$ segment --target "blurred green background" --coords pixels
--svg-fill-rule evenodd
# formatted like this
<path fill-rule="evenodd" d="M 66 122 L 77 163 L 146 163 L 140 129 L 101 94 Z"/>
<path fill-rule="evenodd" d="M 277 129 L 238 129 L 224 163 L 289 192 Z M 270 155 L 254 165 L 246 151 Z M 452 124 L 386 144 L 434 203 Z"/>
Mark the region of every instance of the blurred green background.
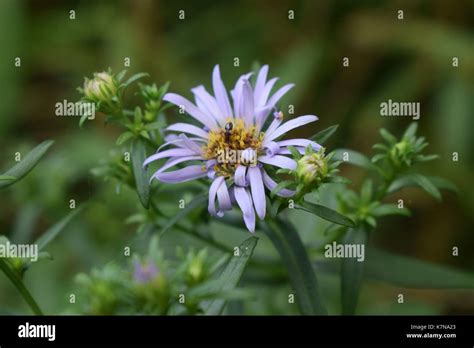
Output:
<path fill-rule="evenodd" d="M 296 115 L 317 114 L 321 120 L 298 134 L 306 136 L 333 124 L 340 124 L 339 131 L 329 143 L 330 148 L 344 146 L 371 155 L 371 145 L 379 141 L 378 129 L 383 126 L 399 136 L 412 119 L 379 116 L 380 103 L 389 100 L 421 102 L 420 134 L 430 141 L 429 153 L 439 153 L 440 159 L 425 165 L 423 172 L 448 178 L 459 187 L 461 194 L 444 193 L 443 203 L 438 203 L 420 189 L 406 189 L 399 195 L 413 211 L 412 218 L 390 218 L 381 222 L 371 242 L 386 250 L 474 272 L 474 176 L 473 128 L 474 91 L 474 1 L 342 1 L 151 1 L 25 1 L 1 0 L 0 5 L 0 123 L 1 169 L 13 166 L 15 152 L 27 150 L 45 139 L 55 139 L 56 143 L 46 157 L 25 180 L 2 192 L 0 221 L 1 233 L 18 242 L 31 241 L 68 212 L 70 199 L 91 204 L 48 249 L 55 260 L 40 262 L 26 274 L 26 283 L 47 313 L 71 313 L 68 295 L 76 291 L 75 274 L 123 257 L 123 248 L 136 239 L 135 226 L 124 224 L 124 218 L 141 208 L 134 192 L 124 187 L 118 195 L 114 183 L 101 181 L 90 174 L 115 148 L 115 138 L 121 132 L 112 125 L 105 125 L 99 116 L 80 131 L 77 117 L 55 117 L 55 104 L 65 99 L 72 101 L 80 99 L 75 87 L 82 85 L 84 77 L 111 67 L 116 71 L 123 69 L 124 58 L 130 57 L 130 72 L 149 71 L 151 80 L 161 84 L 170 80 L 172 91 L 191 97 L 190 88 L 202 83 L 209 87 L 213 65 L 220 64 L 226 87 L 232 87 L 236 78 L 259 64 L 270 64 L 270 76 L 280 76 L 279 84 L 293 82 L 297 85 L 283 100 L 282 105 L 294 104 Z M 473 290 L 409 290 L 374 282 L 366 282 L 362 290 L 359 313 L 386 314 L 474 314 Z M 297 310 L 286 303 L 287 282 L 277 280 L 255 286 L 256 298 L 235 311 L 247 314 L 295 314 Z M 0 312 L 5 313 L 30 312 L 3 274 L 0 278 Z M 293 216 L 305 241 L 316 241 L 315 228 L 319 220 Z M 214 223 L 212 228 L 229 246 L 249 236 Z M 172 253 L 176 245 L 194 245 L 197 241 L 171 230 L 162 241 Z M 337 276 L 323 275 L 322 282 L 329 300 L 336 302 Z M 353 180 L 352 186 L 358 187 L 365 172 L 344 165 L 343 173 Z M 407 303 L 398 306 L 395 296 L 404 293 Z M 267 240 L 262 240 L 257 249 L 272 249 Z M 452 246 L 459 246 L 459 257 L 452 256 Z M 459 162 L 451 161 L 452 152 L 459 152 Z M 343 56 L 349 58 L 350 67 L 342 67 Z M 243 282 L 251 287 L 255 279 L 249 276 Z M 459 67 L 452 67 L 452 57 L 459 58 Z M 14 67 L 15 57 L 21 57 L 21 67 Z M 404 20 L 397 19 L 399 9 L 404 10 Z M 294 20 L 287 19 L 289 10 L 294 10 Z M 185 19 L 178 19 L 179 10 L 184 10 Z M 75 10 L 75 20 L 70 19 L 70 10 Z M 128 93 L 127 100 L 134 101 L 133 93 Z M 241 66 L 234 66 L 235 57 Z"/>

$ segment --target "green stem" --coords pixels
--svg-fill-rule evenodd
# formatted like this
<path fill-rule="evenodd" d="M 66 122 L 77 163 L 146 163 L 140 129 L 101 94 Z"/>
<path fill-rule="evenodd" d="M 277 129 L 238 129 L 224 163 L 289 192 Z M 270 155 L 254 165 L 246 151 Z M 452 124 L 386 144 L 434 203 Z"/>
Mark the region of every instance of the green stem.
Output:
<path fill-rule="evenodd" d="M 10 280 L 20 293 L 33 312 L 37 315 L 44 315 L 39 306 L 30 293 L 19 276 L 13 271 L 6 261 L 0 258 L 0 268 Z"/>
<path fill-rule="evenodd" d="M 360 288 L 362 284 L 364 269 L 364 262 L 361 262 L 355 258 L 343 258 L 341 264 L 341 294 L 342 314 L 347 315 L 351 315 L 355 314 L 358 301 Z M 368 232 L 361 224 L 356 228 L 349 230 L 345 237 L 344 244 L 358 245 L 364 245 L 364 249 L 366 247 L 368 238 Z"/>

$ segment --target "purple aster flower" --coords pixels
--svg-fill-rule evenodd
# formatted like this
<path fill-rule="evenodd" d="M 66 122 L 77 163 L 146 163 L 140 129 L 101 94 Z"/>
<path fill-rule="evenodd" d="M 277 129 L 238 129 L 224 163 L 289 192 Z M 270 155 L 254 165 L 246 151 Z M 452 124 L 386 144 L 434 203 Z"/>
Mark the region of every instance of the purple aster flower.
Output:
<path fill-rule="evenodd" d="M 150 281 L 156 277 L 159 273 L 159 271 L 155 264 L 151 262 L 145 263 L 143 264 L 138 261 L 134 261 L 134 269 L 133 278 L 136 282 L 141 283 L 146 283 Z"/>
<path fill-rule="evenodd" d="M 294 146 L 301 154 L 308 145 L 317 151 L 322 147 L 315 142 L 305 139 L 277 140 L 289 131 L 317 120 L 316 116 L 307 114 L 283 123 L 283 113 L 276 110 L 276 103 L 295 85 L 287 84 L 270 95 L 277 78 L 273 78 L 267 81 L 268 65 L 263 66 L 260 70 L 254 86 L 248 81 L 252 73 L 241 75 L 231 92 L 232 104 L 221 78 L 219 66 L 215 65 L 212 80 L 214 97 L 202 85 L 192 89 L 195 99 L 195 104 L 182 96 L 168 92 L 163 99 L 182 108 L 202 126 L 197 126 L 186 123 L 176 123 L 167 127 L 167 131 L 176 132 L 168 135 L 165 142 L 155 154 L 146 159 L 144 165 L 160 159 L 168 159 L 151 178 L 167 183 L 178 183 L 208 176 L 212 181 L 210 186 L 208 210 L 213 216 L 222 217 L 225 211 L 231 210 L 234 202 L 242 209 L 245 224 L 250 232 L 255 231 L 256 215 L 261 219 L 265 219 L 266 207 L 265 187 L 270 191 L 278 185 L 265 170 L 266 166 L 295 170 L 297 165 L 290 152 L 287 146 Z M 178 164 L 197 160 L 199 164 L 190 164 L 181 169 L 170 171 L 166 171 Z M 296 192 L 286 189 L 278 191 L 279 196 L 290 197 Z"/>

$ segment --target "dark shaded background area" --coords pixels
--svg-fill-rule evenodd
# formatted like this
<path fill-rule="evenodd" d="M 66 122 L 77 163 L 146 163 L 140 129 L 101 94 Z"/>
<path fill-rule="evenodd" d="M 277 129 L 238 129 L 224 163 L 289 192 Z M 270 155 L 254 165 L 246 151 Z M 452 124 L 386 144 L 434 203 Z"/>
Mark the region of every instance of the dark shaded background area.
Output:
<path fill-rule="evenodd" d="M 80 202 L 92 200 L 91 207 L 50 248 L 55 260 L 41 262 L 27 277 L 27 283 L 48 312 L 67 312 L 67 296 L 75 287 L 74 274 L 120 257 L 122 249 L 135 234 L 133 226 L 123 224 L 124 217 L 132 214 L 139 204 L 133 192 L 125 189 L 117 196 L 114 184 L 96 179 L 90 173 L 115 147 L 114 140 L 120 131 L 98 117 L 81 131 L 76 118 L 54 116 L 54 104 L 65 99 L 73 101 L 80 98 L 75 88 L 83 83 L 83 77 L 111 67 L 116 71 L 123 69 L 124 57 L 131 58 L 130 73 L 145 71 L 159 84 L 172 80 L 171 90 L 190 97 L 190 88 L 202 83 L 209 87 L 213 65 L 220 64 L 227 87 L 232 87 L 236 77 L 250 70 L 257 64 L 270 64 L 270 75 L 280 77 L 279 85 L 293 81 L 297 86 L 283 99 L 283 105 L 294 104 L 296 114 L 317 114 L 321 120 L 299 134 L 308 136 L 332 124 L 340 124 L 339 131 L 329 144 L 330 148 L 341 146 L 372 154 L 371 145 L 379 141 L 378 129 L 383 126 L 399 136 L 410 122 L 410 118 L 383 118 L 379 114 L 380 103 L 389 100 L 421 102 L 420 133 L 430 141 L 429 152 L 439 154 L 442 158 L 424 166 L 424 172 L 449 178 L 460 188 L 460 196 L 445 192 L 443 203 L 437 202 L 420 190 L 405 189 L 401 196 L 413 211 L 413 217 L 386 219 L 378 228 L 373 242 L 387 250 L 474 272 L 473 197 L 474 141 L 472 136 L 474 103 L 474 3 L 470 1 L 251 1 L 24 1 L 2 0 L 0 4 L 0 164 L 4 169 L 14 164 L 14 152 L 27 150 L 44 139 L 56 139 L 53 149 L 28 178 L 1 194 L 0 232 L 17 241 L 29 241 L 67 213 L 70 198 Z M 473 291 L 407 291 L 411 299 L 403 309 L 393 304 L 393 297 L 402 290 L 378 284 L 368 284 L 362 295 L 362 313 L 474 313 Z M 0 283 L 0 311 L 9 313 L 24 309 L 24 304 L 3 279 Z M 244 313 L 283 314 L 294 311 L 281 304 L 265 300 L 249 304 Z M 364 175 L 363 171 L 345 166 L 344 173 L 358 186 Z M 180 243 L 180 239 L 170 233 L 167 237 L 171 246 Z M 350 67 L 342 67 L 342 57 L 350 57 Z M 452 257 L 452 246 L 459 246 L 459 257 Z M 295 10 L 295 20 L 288 20 L 288 10 Z M 14 67 L 14 57 L 21 57 L 21 67 Z M 452 57 L 459 57 L 459 67 L 452 67 Z M 459 162 L 451 161 L 453 151 L 459 153 Z M 179 10 L 185 10 L 185 20 L 178 20 Z M 404 10 L 404 20 L 397 20 L 397 12 Z M 69 10 L 75 10 L 76 20 L 69 19 Z M 234 67 L 234 58 L 239 58 L 240 66 Z M 134 101 L 133 93 L 128 93 L 128 100 Z"/>

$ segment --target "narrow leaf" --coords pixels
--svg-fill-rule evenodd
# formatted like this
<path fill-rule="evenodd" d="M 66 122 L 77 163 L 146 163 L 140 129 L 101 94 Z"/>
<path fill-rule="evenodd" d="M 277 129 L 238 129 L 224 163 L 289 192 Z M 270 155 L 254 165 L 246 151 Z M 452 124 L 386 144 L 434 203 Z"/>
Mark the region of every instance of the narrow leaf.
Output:
<path fill-rule="evenodd" d="M 239 256 L 232 256 L 229 262 L 220 276 L 218 281 L 216 284 L 216 292 L 223 293 L 233 290 L 238 284 L 254 250 L 257 244 L 258 238 L 254 237 L 250 237 L 243 242 L 239 247 Z M 203 312 L 207 315 L 220 315 L 224 309 L 226 302 L 224 299 L 217 299 L 210 302 Z"/>
<path fill-rule="evenodd" d="M 289 180 L 285 180 L 280 182 L 272 189 L 270 193 L 270 197 L 272 198 L 282 190 L 292 185 L 294 182 Z"/>
<path fill-rule="evenodd" d="M 307 202 L 304 202 L 298 205 L 295 205 L 295 208 L 303 210 L 309 212 L 318 216 L 328 221 L 341 225 L 349 227 L 354 227 L 355 225 L 353 221 L 347 217 L 339 213 L 334 210 L 319 204 L 315 204 Z"/>
<path fill-rule="evenodd" d="M 338 149 L 333 152 L 335 152 L 334 159 L 367 169 L 371 170 L 375 170 L 377 169 L 368 157 L 356 151 L 351 150 L 347 149 Z"/>
<path fill-rule="evenodd" d="M 150 189 L 148 180 L 147 175 L 147 170 L 142 166 L 145 160 L 146 154 L 145 143 L 139 139 L 135 139 L 132 143 L 132 151 L 131 155 L 132 165 L 136 186 L 137 191 L 140 201 L 147 210 L 149 206 L 149 193 Z"/>
<path fill-rule="evenodd" d="M 311 137 L 311 141 L 312 140 L 319 144 L 324 144 L 337 130 L 339 126 L 340 125 L 333 125 L 317 133 L 313 136 Z"/>
<path fill-rule="evenodd" d="M 412 174 L 408 174 L 397 179 L 392 183 L 388 189 L 388 193 L 392 193 L 397 191 L 405 187 L 416 186 L 420 186 L 418 182 L 415 179 Z M 423 176 L 428 180 L 436 187 L 439 189 L 445 189 L 450 190 L 454 192 L 458 192 L 457 187 L 450 181 L 440 177 L 432 176 Z"/>
<path fill-rule="evenodd" d="M 119 147 L 127 141 L 131 139 L 134 135 L 132 132 L 128 131 L 127 131 L 123 133 L 117 138 L 116 143 Z"/>
<path fill-rule="evenodd" d="M 346 257 L 342 259 L 341 266 L 341 293 L 342 313 L 345 315 L 353 315 L 356 309 L 358 300 L 360 287 L 362 282 L 364 267 L 364 261 L 358 261 L 358 257 L 347 257 L 347 254 Z M 364 245 L 364 254 L 365 252 L 365 246 L 367 242 L 367 232 L 362 226 L 354 229 L 349 230 L 344 241 L 344 245 L 349 245 L 358 247 L 358 245 Z"/>
<path fill-rule="evenodd" d="M 399 208 L 398 205 L 394 204 L 383 204 L 373 209 L 371 213 L 375 216 L 378 217 L 390 215 L 402 215 L 407 216 L 411 215 L 409 210 L 405 208 Z"/>
<path fill-rule="evenodd" d="M 383 138 L 392 146 L 396 144 L 398 141 L 396 137 L 383 128 L 381 130 L 380 128 L 380 133 Z"/>
<path fill-rule="evenodd" d="M 401 255 L 397 255 L 378 249 L 370 248 L 367 253 L 365 276 L 370 279 L 380 281 L 407 288 L 428 289 L 474 289 L 474 273 L 460 270 L 454 268 L 408 257 Z"/>
<path fill-rule="evenodd" d="M 180 210 L 177 214 L 170 218 L 165 226 L 161 229 L 160 234 L 161 235 L 165 233 L 167 231 L 177 223 L 182 220 L 189 214 L 194 211 L 205 203 L 207 199 L 207 194 L 199 194 L 188 204 L 185 205 L 185 208 Z"/>
<path fill-rule="evenodd" d="M 12 176 L 0 175 L 0 181 L 4 181 L 3 180 L 7 181 L 16 180 L 16 177 Z"/>
<path fill-rule="evenodd" d="M 287 270 L 292 288 L 295 293 L 295 298 L 301 313 L 305 315 L 323 314 L 327 314 L 323 301 L 321 297 L 315 272 L 309 258 L 305 248 L 296 230 L 289 222 L 280 219 L 276 220 L 271 220 L 261 223 L 262 229 L 269 238 L 280 255 L 281 259 Z"/>
<path fill-rule="evenodd" d="M 138 73 L 133 75 L 123 84 L 126 86 L 128 86 L 132 83 L 144 77 L 146 77 L 150 75 L 147 73 Z"/>
<path fill-rule="evenodd" d="M 15 179 L 9 180 L 0 180 L 0 189 L 7 187 L 15 183 L 21 179 L 29 173 L 37 164 L 54 142 L 55 141 L 49 140 L 45 141 L 38 145 L 33 149 L 13 167 L 3 174 L 3 176 L 11 177 L 15 177 Z"/>
<path fill-rule="evenodd" d="M 403 136 L 403 138 L 411 138 L 414 136 L 415 136 L 417 130 L 418 124 L 417 122 L 412 122 L 408 127 L 405 132 Z"/>
<path fill-rule="evenodd" d="M 39 245 L 38 246 L 38 251 L 43 250 L 53 239 L 57 237 L 58 234 L 65 230 L 65 229 L 72 219 L 77 215 L 83 210 L 84 206 L 81 206 L 75 209 L 74 209 L 62 219 L 52 226 L 43 234 L 36 240 L 35 244 Z"/>

